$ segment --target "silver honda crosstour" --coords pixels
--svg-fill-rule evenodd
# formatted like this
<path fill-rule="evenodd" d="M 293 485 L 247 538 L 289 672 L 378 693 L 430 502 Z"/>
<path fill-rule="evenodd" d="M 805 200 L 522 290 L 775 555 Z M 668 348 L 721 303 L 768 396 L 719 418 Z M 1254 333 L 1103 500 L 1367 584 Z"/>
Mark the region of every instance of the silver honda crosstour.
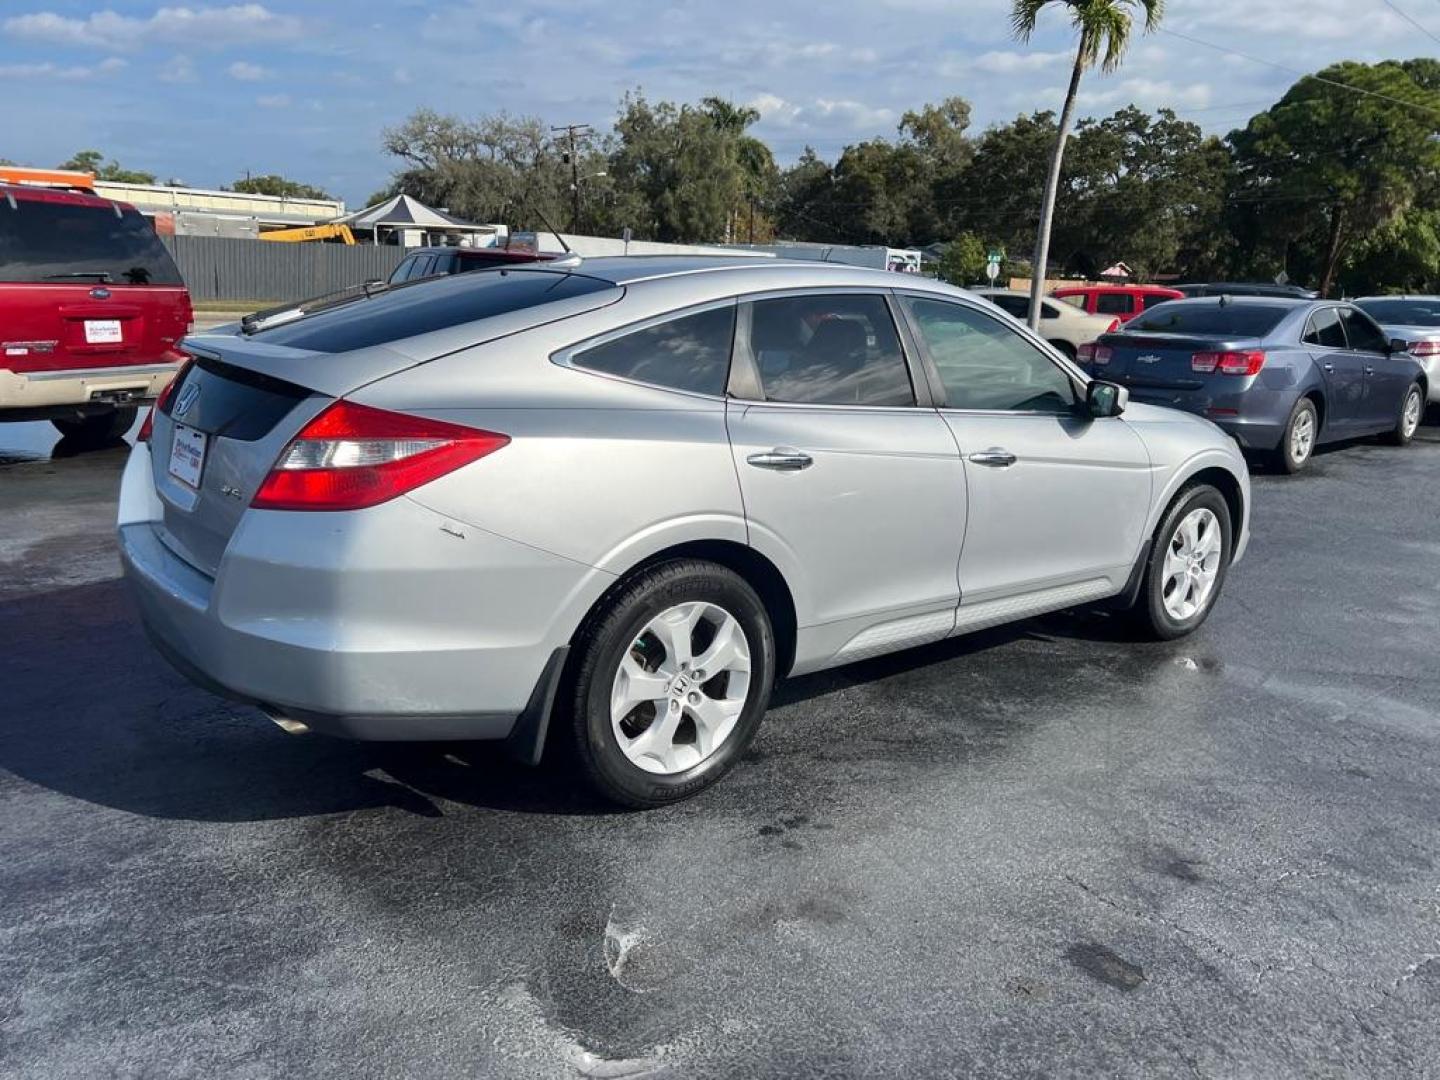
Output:
<path fill-rule="evenodd" d="M 287 728 L 385 740 L 499 739 L 532 764 L 548 742 L 568 748 L 603 795 L 631 807 L 668 803 L 713 783 L 747 751 L 775 681 L 1051 611 L 1106 602 L 1161 639 L 1189 634 L 1205 620 L 1249 537 L 1250 485 L 1237 445 L 1204 418 L 1130 402 L 1121 386 L 1093 379 L 993 306 L 938 282 L 839 265 L 717 258 L 633 257 L 560 262 L 435 279 L 262 313 L 227 331 L 189 337 L 191 360 L 155 409 L 123 475 L 118 543 L 147 629 L 161 652 L 198 683 L 263 709 Z"/>

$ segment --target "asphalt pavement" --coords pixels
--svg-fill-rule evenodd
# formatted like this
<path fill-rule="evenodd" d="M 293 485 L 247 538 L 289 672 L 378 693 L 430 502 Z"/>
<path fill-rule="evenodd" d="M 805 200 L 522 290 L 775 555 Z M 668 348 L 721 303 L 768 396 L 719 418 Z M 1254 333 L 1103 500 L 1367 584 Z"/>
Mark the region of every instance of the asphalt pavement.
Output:
<path fill-rule="evenodd" d="M 486 746 L 377 746 L 286 735 L 256 712 L 193 689 L 150 651 L 119 582 L 110 528 L 124 448 L 55 459 L 0 452 L 0 691 L 0 1077 L 422 1077 L 1421 1076 L 1440 1072 L 1440 431 L 1431 425 L 1408 450 L 1363 443 L 1322 453 L 1301 477 L 1255 476 L 1255 538 L 1208 624 L 1188 641 L 1135 643 L 1107 616 L 1068 613 L 783 684 L 749 757 L 720 786 L 669 810 L 628 814 L 594 803 L 562 771 L 520 769 Z"/>

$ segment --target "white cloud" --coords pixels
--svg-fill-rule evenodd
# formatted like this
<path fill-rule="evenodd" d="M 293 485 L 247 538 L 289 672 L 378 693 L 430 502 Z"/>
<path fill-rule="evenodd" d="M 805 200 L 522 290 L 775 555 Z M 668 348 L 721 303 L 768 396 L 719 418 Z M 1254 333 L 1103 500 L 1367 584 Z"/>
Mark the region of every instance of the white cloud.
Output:
<path fill-rule="evenodd" d="M 286 94 L 275 94 L 271 95 L 261 95 L 255 99 L 256 105 L 263 108 L 287 108 L 292 104 L 292 100 L 290 96 Z"/>
<path fill-rule="evenodd" d="M 857 132 L 868 131 L 895 123 L 895 112 L 887 108 L 870 106 L 854 100 L 817 98 L 807 103 L 796 103 L 772 93 L 764 92 L 751 99 L 748 104 L 761 114 L 762 120 L 778 127 L 822 126 Z"/>
<path fill-rule="evenodd" d="M 40 41 L 74 47 L 91 47 L 118 50 L 133 50 L 157 43 L 181 43 L 217 47 L 254 42 L 283 40 L 301 33 L 301 21 L 293 16 L 276 14 L 260 3 L 247 3 L 221 7 L 161 7 L 147 18 L 132 17 L 107 9 L 78 19 L 47 11 L 8 17 L 0 26 L 6 35 L 23 40 Z"/>
<path fill-rule="evenodd" d="M 67 66 L 48 61 L 10 64 L 0 64 L 0 79 L 25 79 L 71 81 L 84 81 L 118 72 L 127 66 L 126 61 L 119 58 L 109 58 L 93 66 L 78 65 Z"/>
<path fill-rule="evenodd" d="M 163 82 L 175 84 L 196 82 L 198 77 L 194 64 L 190 57 L 182 54 L 177 54 L 160 66 L 156 76 Z"/>
<path fill-rule="evenodd" d="M 245 61 L 235 61 L 228 66 L 227 71 L 230 77 L 238 81 L 254 82 L 266 79 L 271 75 L 269 70 L 259 65 Z"/>
<path fill-rule="evenodd" d="M 1073 60 L 1073 55 L 1066 51 L 1047 52 L 1041 51 L 990 51 L 972 59 L 957 56 L 947 61 L 942 73 L 950 75 L 957 75 L 973 72 L 1002 75 L 1038 72 L 1068 64 Z"/>

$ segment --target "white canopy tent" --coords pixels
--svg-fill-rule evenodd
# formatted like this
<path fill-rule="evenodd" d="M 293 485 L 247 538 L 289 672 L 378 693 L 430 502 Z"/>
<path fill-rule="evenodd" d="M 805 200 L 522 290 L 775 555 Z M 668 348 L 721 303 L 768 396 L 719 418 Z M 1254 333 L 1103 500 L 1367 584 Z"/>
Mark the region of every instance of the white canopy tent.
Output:
<path fill-rule="evenodd" d="M 334 220 L 334 224 L 348 225 L 353 232 L 370 233 L 374 244 L 398 243 L 405 248 L 435 243 L 459 243 L 465 246 L 488 246 L 504 227 L 467 222 L 444 211 L 432 208 L 407 195 L 401 194 L 382 202 Z"/>

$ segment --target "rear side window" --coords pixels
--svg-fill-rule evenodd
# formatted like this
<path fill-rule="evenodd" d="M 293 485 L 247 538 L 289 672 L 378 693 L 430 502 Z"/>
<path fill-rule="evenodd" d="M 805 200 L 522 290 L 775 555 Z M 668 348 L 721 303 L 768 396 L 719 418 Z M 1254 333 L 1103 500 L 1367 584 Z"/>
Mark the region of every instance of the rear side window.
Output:
<path fill-rule="evenodd" d="M 0 199 L 0 281 L 175 286 L 183 284 L 178 269 L 148 220 L 132 208 L 117 215 L 113 207 L 17 199 L 12 209 L 7 200 Z"/>
<path fill-rule="evenodd" d="M 1102 293 L 1097 295 L 1096 302 L 1096 312 L 1102 314 L 1129 314 L 1133 308 L 1133 299 L 1129 294 L 1119 293 Z"/>
<path fill-rule="evenodd" d="M 1337 311 L 1331 307 L 1319 310 L 1312 314 L 1307 322 L 1306 332 L 1303 338 L 1304 343 L 1322 347 L 1343 349 L 1347 347 L 1347 341 Z"/>
<path fill-rule="evenodd" d="M 576 367 L 683 391 L 722 396 L 726 389 L 733 339 L 735 307 L 730 305 L 652 325 L 573 354 L 570 362 Z"/>
<path fill-rule="evenodd" d="M 510 271 L 488 275 L 457 275 L 427 284 L 425 288 L 404 288 L 345 304 L 290 322 L 255 332 L 253 339 L 269 344 L 328 353 L 345 352 L 391 342 L 537 306 L 614 289 L 613 283 L 580 274 L 536 271 Z"/>
<path fill-rule="evenodd" d="M 766 400 L 804 404 L 836 404 L 877 406 L 914 406 L 914 393 L 894 323 L 884 297 L 873 295 L 806 295 L 753 302 L 749 344 Z"/>
<path fill-rule="evenodd" d="M 1057 295 L 1056 298 L 1083 311 L 1086 309 L 1086 295 L 1082 293 L 1076 294 Z"/>
<path fill-rule="evenodd" d="M 1028 311 L 1028 300 L 1020 297 L 993 294 L 985 296 L 988 300 L 1012 316 L 1022 319 L 1026 318 Z"/>
<path fill-rule="evenodd" d="M 1257 303 L 1185 303 L 1175 300 L 1133 319 L 1126 327 L 1127 331 L 1237 337 L 1263 337 L 1273 330 L 1289 311 L 1280 305 Z"/>

